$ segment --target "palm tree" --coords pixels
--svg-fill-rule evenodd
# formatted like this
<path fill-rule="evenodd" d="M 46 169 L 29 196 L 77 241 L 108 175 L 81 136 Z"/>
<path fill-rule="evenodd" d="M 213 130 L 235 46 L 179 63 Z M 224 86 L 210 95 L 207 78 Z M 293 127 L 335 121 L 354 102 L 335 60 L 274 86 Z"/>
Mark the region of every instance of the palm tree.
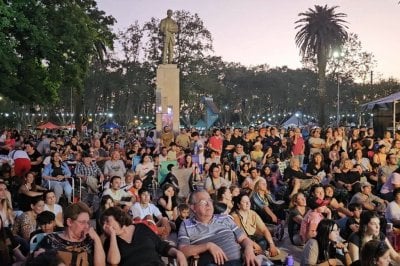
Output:
<path fill-rule="evenodd" d="M 296 44 L 300 49 L 300 55 L 304 58 L 316 58 L 317 62 L 318 76 L 318 87 L 319 95 L 321 100 L 320 105 L 319 123 L 324 126 L 325 122 L 325 113 L 324 109 L 326 100 L 326 84 L 325 77 L 327 61 L 333 50 L 339 50 L 347 38 L 346 25 L 344 25 L 346 21 L 342 19 L 348 15 L 341 13 L 335 13 L 336 6 L 328 8 L 327 5 L 323 6 L 315 5 L 315 10 L 310 8 L 307 12 L 301 13 L 299 14 L 302 18 L 296 21 L 297 26 L 294 28 L 299 29 L 295 37 Z"/>

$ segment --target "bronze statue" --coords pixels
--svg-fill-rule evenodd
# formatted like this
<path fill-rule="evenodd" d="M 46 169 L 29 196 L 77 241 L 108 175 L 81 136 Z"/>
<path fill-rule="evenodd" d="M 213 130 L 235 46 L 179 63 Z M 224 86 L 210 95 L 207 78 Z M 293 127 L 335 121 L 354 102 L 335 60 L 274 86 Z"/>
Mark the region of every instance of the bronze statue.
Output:
<path fill-rule="evenodd" d="M 163 58 L 162 63 L 165 64 L 171 64 L 173 61 L 173 49 L 175 42 L 175 38 L 174 40 L 175 35 L 178 31 L 178 24 L 171 18 L 173 13 L 172 10 L 168 10 L 167 13 L 167 17 L 161 20 L 160 25 L 160 29 L 164 36 Z"/>

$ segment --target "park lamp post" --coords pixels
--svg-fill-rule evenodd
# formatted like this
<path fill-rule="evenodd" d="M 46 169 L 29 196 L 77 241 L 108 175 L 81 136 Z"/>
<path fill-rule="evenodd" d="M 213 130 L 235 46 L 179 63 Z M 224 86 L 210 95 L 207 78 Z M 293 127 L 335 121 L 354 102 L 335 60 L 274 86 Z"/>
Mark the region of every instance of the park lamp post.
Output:
<path fill-rule="evenodd" d="M 344 56 L 344 52 L 334 51 L 333 54 L 332 54 L 335 59 L 335 69 L 337 77 L 337 126 L 341 125 L 340 124 L 340 80 L 339 71 L 337 71 L 337 69 L 339 65 L 339 60 Z"/>

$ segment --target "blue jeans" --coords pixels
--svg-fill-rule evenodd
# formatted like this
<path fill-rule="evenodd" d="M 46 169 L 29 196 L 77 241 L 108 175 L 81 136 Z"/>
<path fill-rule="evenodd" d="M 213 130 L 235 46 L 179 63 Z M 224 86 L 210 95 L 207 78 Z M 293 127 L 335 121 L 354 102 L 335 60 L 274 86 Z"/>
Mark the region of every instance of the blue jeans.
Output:
<path fill-rule="evenodd" d="M 56 196 L 57 202 L 58 202 L 63 192 L 63 190 L 65 194 L 68 199 L 69 203 L 71 201 L 72 189 L 72 188 L 68 180 L 62 181 L 63 182 L 53 180 L 49 180 L 49 189 L 53 190 Z"/>

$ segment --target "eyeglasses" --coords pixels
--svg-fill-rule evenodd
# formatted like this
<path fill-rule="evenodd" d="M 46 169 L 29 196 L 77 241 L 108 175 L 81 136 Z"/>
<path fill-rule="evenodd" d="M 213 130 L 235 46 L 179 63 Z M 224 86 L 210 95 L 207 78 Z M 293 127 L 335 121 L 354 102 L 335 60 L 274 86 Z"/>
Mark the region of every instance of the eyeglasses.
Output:
<path fill-rule="evenodd" d="M 194 205 L 198 205 L 203 206 L 211 205 L 213 204 L 213 200 L 211 199 L 203 199 L 201 200 L 197 201 L 199 202 L 194 203 Z"/>
<path fill-rule="evenodd" d="M 79 223 L 81 225 L 89 225 L 90 227 L 90 221 L 83 221 L 75 220 L 75 222 Z"/>

